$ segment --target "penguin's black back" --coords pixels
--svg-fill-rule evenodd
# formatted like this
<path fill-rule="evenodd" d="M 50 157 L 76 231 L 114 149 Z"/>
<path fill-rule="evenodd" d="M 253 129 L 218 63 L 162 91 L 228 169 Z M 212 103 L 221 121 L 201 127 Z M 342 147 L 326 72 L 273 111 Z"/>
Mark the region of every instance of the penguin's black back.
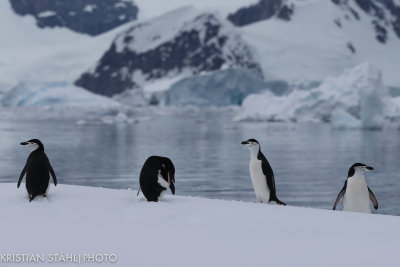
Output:
<path fill-rule="evenodd" d="M 145 162 L 141 170 L 139 179 L 140 187 L 144 195 L 148 201 L 153 201 L 157 202 L 159 197 L 161 193 L 167 189 L 161 186 L 158 182 L 158 178 L 159 170 L 162 177 L 167 177 L 167 172 L 171 173 L 170 174 L 171 182 L 171 189 L 174 194 L 173 183 L 175 181 L 174 177 L 175 169 L 170 159 L 165 157 L 155 156 L 150 156 Z"/>
<path fill-rule="evenodd" d="M 38 195 L 42 195 L 46 193 L 49 184 L 50 176 L 50 171 L 48 165 L 48 159 L 44 151 L 38 149 L 32 152 L 29 156 L 27 161 L 26 180 L 26 186 L 28 193 L 34 197 Z"/>

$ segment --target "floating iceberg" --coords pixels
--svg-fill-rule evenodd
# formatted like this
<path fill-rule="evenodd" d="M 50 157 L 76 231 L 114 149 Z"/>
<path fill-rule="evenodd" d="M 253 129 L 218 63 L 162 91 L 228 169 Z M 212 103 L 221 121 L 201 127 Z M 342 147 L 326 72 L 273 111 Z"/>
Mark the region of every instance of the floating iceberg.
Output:
<path fill-rule="evenodd" d="M 400 116 L 395 110 L 389 110 L 393 113 L 389 115 L 385 106 L 388 104 L 388 92 L 382 81 L 382 75 L 379 69 L 367 63 L 363 63 L 350 70 L 346 70 L 340 77 L 334 78 L 327 78 L 317 87 L 310 90 L 295 90 L 290 94 L 282 96 L 277 96 L 268 91 L 261 94 L 248 96 L 243 103 L 241 112 L 235 118 L 235 120 L 242 121 L 303 121 L 326 122 L 340 122 L 340 127 L 344 127 L 344 119 L 358 127 L 367 128 L 381 128 L 384 120 L 390 116 Z"/>
<path fill-rule="evenodd" d="M 351 115 L 347 112 L 341 109 L 337 109 L 332 112 L 331 119 L 332 126 L 336 129 L 354 129 L 361 128 L 362 125 L 361 121 L 357 119 Z"/>

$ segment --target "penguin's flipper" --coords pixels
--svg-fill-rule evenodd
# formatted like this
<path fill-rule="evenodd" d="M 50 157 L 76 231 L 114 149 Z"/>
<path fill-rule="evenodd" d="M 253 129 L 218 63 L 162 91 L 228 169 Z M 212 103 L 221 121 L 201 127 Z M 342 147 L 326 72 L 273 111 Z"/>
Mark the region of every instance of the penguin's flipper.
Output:
<path fill-rule="evenodd" d="M 140 185 L 137 193 L 137 196 L 139 196 L 141 189 Z"/>
<path fill-rule="evenodd" d="M 339 201 L 344 195 L 346 191 L 347 185 L 347 178 L 346 181 L 343 187 L 338 195 L 333 207 L 333 210 L 335 210 L 337 205 Z"/>
<path fill-rule="evenodd" d="M 56 187 L 57 183 L 57 179 L 54 171 L 51 165 L 49 160 L 48 159 L 47 157 L 47 163 L 49 171 L 53 179 L 54 184 Z"/>
<path fill-rule="evenodd" d="M 375 209 L 377 210 L 378 208 L 378 202 L 374 194 L 370 188 L 368 186 L 369 197 L 371 201 L 372 202 Z"/>
<path fill-rule="evenodd" d="M 23 178 L 27 170 L 27 166 L 28 164 L 27 162 L 23 169 L 21 173 L 17 184 L 17 188 L 19 188 Z"/>

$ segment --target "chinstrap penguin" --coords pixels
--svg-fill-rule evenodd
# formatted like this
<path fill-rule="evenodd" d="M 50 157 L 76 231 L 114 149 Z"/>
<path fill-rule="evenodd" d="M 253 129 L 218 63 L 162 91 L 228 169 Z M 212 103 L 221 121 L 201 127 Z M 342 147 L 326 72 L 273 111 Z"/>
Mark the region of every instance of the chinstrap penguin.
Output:
<path fill-rule="evenodd" d="M 250 160 L 249 167 L 252 184 L 257 198 L 260 203 L 268 203 L 274 201 L 280 205 L 287 205 L 279 200 L 276 195 L 276 190 L 273 170 L 272 169 L 268 161 L 261 151 L 260 146 L 258 141 L 254 139 L 250 139 L 240 143 L 244 145 L 250 149 Z"/>
<path fill-rule="evenodd" d="M 367 213 L 371 213 L 369 201 L 372 202 L 375 209 L 378 209 L 378 203 L 376 198 L 374 194 L 371 190 L 367 185 L 364 175 L 364 172 L 369 171 L 374 169 L 374 168 L 361 163 L 354 163 L 350 168 L 348 172 L 348 176 L 345 182 L 343 187 L 338 195 L 333 207 L 334 211 L 339 201 L 343 196 L 343 210 L 346 211 L 360 212 Z"/>
<path fill-rule="evenodd" d="M 37 139 L 33 139 L 19 144 L 28 147 L 32 150 L 23 169 L 21 173 L 18 182 L 17 187 L 18 189 L 24 176 L 26 173 L 26 187 L 30 202 L 37 196 L 42 195 L 46 197 L 48 192 L 50 180 L 50 173 L 53 178 L 54 185 L 57 185 L 57 181 L 55 173 L 51 165 L 49 160 L 44 151 L 44 147 L 41 141 Z"/>
<path fill-rule="evenodd" d="M 175 170 L 174 166 L 172 162 L 169 158 L 165 157 L 155 156 L 150 156 L 145 162 L 140 173 L 139 184 L 140 182 L 140 187 L 138 191 L 138 195 L 141 190 L 148 201 L 152 201 L 157 202 L 162 199 L 164 193 L 169 187 L 173 195 L 175 192 L 175 185 L 174 187 L 175 179 Z"/>

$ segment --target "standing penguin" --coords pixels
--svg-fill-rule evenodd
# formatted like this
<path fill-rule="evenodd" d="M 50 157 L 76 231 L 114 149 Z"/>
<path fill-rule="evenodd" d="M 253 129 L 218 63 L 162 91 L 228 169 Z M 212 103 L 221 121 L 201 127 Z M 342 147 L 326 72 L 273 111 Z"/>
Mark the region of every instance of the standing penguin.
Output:
<path fill-rule="evenodd" d="M 371 211 L 369 201 L 372 202 L 375 209 L 378 209 L 378 203 L 376 197 L 367 185 L 363 174 L 367 171 L 372 170 L 374 168 L 361 163 L 354 163 L 350 168 L 348 172 L 348 176 L 346 180 L 342 189 L 337 197 L 333 207 L 334 211 L 339 201 L 343 196 L 343 210 L 348 211 L 370 213 Z"/>
<path fill-rule="evenodd" d="M 32 150 L 22 171 L 18 181 L 17 187 L 19 187 L 23 178 L 26 172 L 26 188 L 28 192 L 29 201 L 32 201 L 36 196 L 40 195 L 47 196 L 50 180 L 50 173 L 53 178 L 54 185 L 57 185 L 57 181 L 56 176 L 52 167 L 44 151 L 44 147 L 40 140 L 36 139 L 32 139 L 25 142 L 20 143 L 21 145 L 26 146 L 32 149 Z"/>
<path fill-rule="evenodd" d="M 250 139 L 240 143 L 244 145 L 250 149 L 250 161 L 249 166 L 251 179 L 255 193 L 257 198 L 260 203 L 269 203 L 270 201 L 274 201 L 280 205 L 286 205 L 277 198 L 273 171 L 268 161 L 261 151 L 260 146 L 258 141 L 254 139 Z"/>
<path fill-rule="evenodd" d="M 175 178 L 174 179 L 175 170 L 174 165 L 170 159 L 166 157 L 154 156 L 150 156 L 145 162 L 143 166 L 141 171 L 139 180 L 140 186 L 138 194 L 141 190 L 148 201 L 153 201 L 157 202 L 162 199 L 164 193 L 169 186 L 172 194 L 175 194 L 175 186 L 174 188 Z"/>

